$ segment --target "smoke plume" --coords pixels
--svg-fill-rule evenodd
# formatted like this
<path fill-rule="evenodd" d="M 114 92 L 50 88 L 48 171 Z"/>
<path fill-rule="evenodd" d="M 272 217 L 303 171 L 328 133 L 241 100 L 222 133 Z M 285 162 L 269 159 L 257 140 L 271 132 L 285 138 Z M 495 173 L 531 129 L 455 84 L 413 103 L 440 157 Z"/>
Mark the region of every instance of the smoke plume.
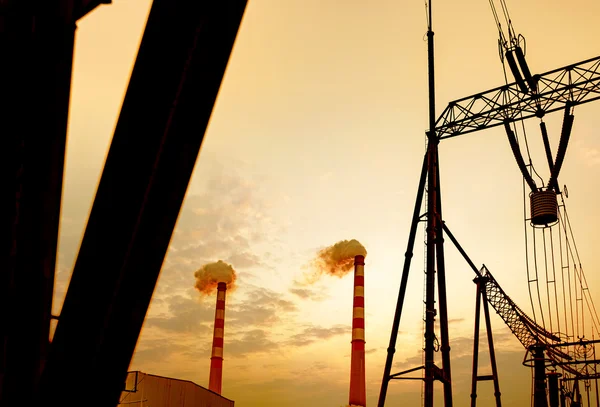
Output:
<path fill-rule="evenodd" d="M 195 284 L 195 288 L 202 294 L 208 295 L 214 292 L 219 282 L 223 282 L 227 284 L 227 289 L 231 290 L 235 289 L 236 273 L 232 266 L 220 260 L 216 262 L 207 264 L 203 266 L 194 273 L 196 279 Z"/>
<path fill-rule="evenodd" d="M 309 283 L 315 282 L 320 276 L 324 274 L 336 276 L 341 278 L 349 272 L 353 268 L 355 256 L 360 255 L 366 256 L 367 252 L 364 246 L 353 238 L 352 240 L 343 240 L 329 247 L 320 250 L 317 255 L 312 264 L 313 274 L 308 277 Z"/>

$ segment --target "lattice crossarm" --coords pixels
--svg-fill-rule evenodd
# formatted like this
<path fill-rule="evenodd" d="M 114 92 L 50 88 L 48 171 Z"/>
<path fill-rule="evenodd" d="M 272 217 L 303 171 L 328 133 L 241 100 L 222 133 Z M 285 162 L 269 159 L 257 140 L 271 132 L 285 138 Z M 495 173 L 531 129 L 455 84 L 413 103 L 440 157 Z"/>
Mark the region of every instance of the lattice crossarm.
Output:
<path fill-rule="evenodd" d="M 497 126 L 502 124 L 504 120 L 522 120 L 536 116 L 541 117 L 546 114 L 562 109 L 567 101 L 571 101 L 573 105 L 585 103 L 600 99 L 600 56 L 538 75 L 533 75 L 537 83 L 538 93 L 523 93 L 515 82 L 510 84 L 450 102 L 436 122 L 436 133 L 439 138 L 448 138 Z"/>
<path fill-rule="evenodd" d="M 505 294 L 489 271 L 485 274 L 488 279 L 486 286 L 486 294 L 489 303 L 496 312 L 502 319 L 517 338 L 526 348 L 536 342 L 536 337 L 530 327 L 523 319 L 517 308 L 509 297 Z"/>

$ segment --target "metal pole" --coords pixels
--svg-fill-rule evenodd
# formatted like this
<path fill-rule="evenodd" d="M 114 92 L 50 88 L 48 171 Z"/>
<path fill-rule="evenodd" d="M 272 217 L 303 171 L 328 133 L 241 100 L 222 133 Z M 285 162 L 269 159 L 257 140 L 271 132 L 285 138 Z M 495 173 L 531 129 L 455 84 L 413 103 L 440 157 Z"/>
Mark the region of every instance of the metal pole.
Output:
<path fill-rule="evenodd" d="M 378 407 L 384 407 L 391 371 L 392 362 L 396 344 L 399 326 L 408 280 L 417 228 L 420 218 L 420 212 L 422 204 L 427 174 L 428 154 L 425 154 L 422 167 L 413 214 L 405 256 L 398 299 L 395 312 L 387 355 L 378 403 Z"/>
<path fill-rule="evenodd" d="M 598 384 L 598 380 L 597 373 L 595 373 L 595 387 L 596 403 L 596 407 L 600 407 L 600 402 Z M 594 367 L 594 370 L 596 370 L 596 367 Z"/>
<path fill-rule="evenodd" d="M 487 295 L 485 289 L 485 285 L 487 282 L 487 278 L 483 280 L 483 285 L 481 288 L 481 292 L 486 325 L 490 359 L 493 379 L 494 389 L 494 394 L 496 402 L 496 407 L 501 407 L 501 392 L 500 392 L 498 375 L 496 362 L 496 358 L 491 325 L 488 301 Z"/>
<path fill-rule="evenodd" d="M 585 382 L 586 394 L 587 399 L 587 403 L 588 407 L 590 407 L 590 387 L 589 382 Z"/>
<path fill-rule="evenodd" d="M 428 202 L 426 264 L 425 332 L 424 336 L 425 344 L 425 384 L 424 407 L 433 407 L 434 387 L 434 369 L 436 368 L 434 362 L 434 344 L 435 334 L 434 330 L 435 314 L 435 268 L 436 216 L 436 208 L 437 200 L 436 193 L 437 189 L 436 180 L 436 173 L 434 161 L 437 142 L 434 138 L 430 136 L 428 151 L 429 158 L 428 171 Z"/>
<path fill-rule="evenodd" d="M 546 394 L 546 385 L 545 362 L 544 350 L 543 346 L 534 346 L 532 350 L 534 358 L 534 407 L 548 407 L 547 399 Z"/>
<path fill-rule="evenodd" d="M 441 347 L 443 375 L 442 380 L 444 391 L 445 406 L 449 407 L 453 406 L 452 393 L 450 350 L 448 327 L 447 299 L 446 292 L 445 264 L 444 249 L 444 242 L 442 226 L 442 211 L 440 181 L 439 158 L 438 150 L 436 153 L 436 169 L 437 189 L 436 193 L 437 197 L 437 215 L 435 220 L 437 232 L 436 249 L 438 288 L 438 293 L 440 320 L 440 325 Z"/>
<path fill-rule="evenodd" d="M 436 369 L 434 362 L 434 344 L 435 334 L 434 330 L 435 312 L 435 261 L 437 234 L 437 195 L 439 191 L 436 164 L 438 141 L 435 131 L 435 87 L 434 64 L 434 46 L 432 26 L 432 6 L 430 0 L 428 11 L 428 75 L 429 95 L 428 170 L 428 197 L 426 267 L 425 332 L 425 384 L 424 407 L 433 407 L 434 391 L 434 369 Z"/>
<path fill-rule="evenodd" d="M 600 407 L 600 402 L 598 384 L 598 377 L 597 366 L 598 365 L 594 364 L 594 373 L 595 379 L 594 377 L 595 386 L 596 406 L 596 407 Z M 596 359 L 595 346 L 594 344 L 593 346 L 593 351 L 594 359 Z"/>
<path fill-rule="evenodd" d="M 579 389 L 579 381 L 577 378 L 574 383 L 573 390 L 572 401 L 570 407 L 581 407 L 581 397 Z"/>
<path fill-rule="evenodd" d="M 549 399 L 549 403 L 550 407 L 559 407 L 559 389 L 558 378 L 559 374 L 556 372 L 551 372 L 546 376 L 548 377 Z"/>
<path fill-rule="evenodd" d="M 477 288 L 476 297 L 475 320 L 474 332 L 473 355 L 472 371 L 471 400 L 471 407 L 475 407 L 476 403 L 477 393 L 476 395 L 477 387 L 478 363 L 479 337 L 480 323 L 480 303 L 481 299 L 480 284 L 480 279 L 476 279 Z"/>

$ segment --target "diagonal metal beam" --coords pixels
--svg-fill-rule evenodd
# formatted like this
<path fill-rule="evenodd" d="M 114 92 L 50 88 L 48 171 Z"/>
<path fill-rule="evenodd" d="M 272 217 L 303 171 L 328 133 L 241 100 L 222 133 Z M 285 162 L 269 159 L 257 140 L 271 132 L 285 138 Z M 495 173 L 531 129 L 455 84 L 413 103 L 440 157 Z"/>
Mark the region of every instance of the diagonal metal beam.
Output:
<path fill-rule="evenodd" d="M 78 20 L 82 18 L 92 11 L 97 7 L 102 4 L 111 4 L 113 0 L 74 0 L 74 19 Z"/>
<path fill-rule="evenodd" d="M 600 56 L 550 71 L 540 75 L 534 75 L 533 79 L 537 82 L 537 93 L 523 93 L 517 84 L 513 83 L 450 102 L 436 122 L 435 131 L 440 139 L 453 137 L 497 126 L 503 125 L 504 121 L 522 120 L 534 117 L 543 117 L 545 114 L 563 109 L 568 101 L 574 106 L 600 99 Z"/>
<path fill-rule="evenodd" d="M 2 49 L 0 107 L 2 142 L 2 213 L 0 217 L 2 240 L 0 257 L 0 407 L 28 404 L 25 398 L 35 392 L 49 345 L 49 335 L 60 212 L 75 27 L 70 1 L 20 1 L 0 0 L 0 49 Z"/>
<path fill-rule="evenodd" d="M 59 405 L 68 400 L 85 400 L 95 406 L 113 406 L 117 404 L 132 356 L 211 114 L 246 5 L 246 0 L 214 0 L 210 1 L 184 0 L 154 0 L 131 78 L 71 280 L 43 379 L 38 405 Z M 98 390 L 90 400 L 89 389 L 91 382 Z M 75 373 L 85 365 L 86 375 Z"/>

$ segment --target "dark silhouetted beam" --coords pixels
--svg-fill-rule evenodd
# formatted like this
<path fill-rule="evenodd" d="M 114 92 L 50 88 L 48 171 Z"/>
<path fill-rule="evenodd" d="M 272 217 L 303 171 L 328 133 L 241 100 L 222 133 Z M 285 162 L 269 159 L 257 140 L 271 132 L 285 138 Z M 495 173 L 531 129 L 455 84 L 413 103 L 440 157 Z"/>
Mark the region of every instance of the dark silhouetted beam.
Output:
<path fill-rule="evenodd" d="M 111 4 L 113 0 L 75 0 L 74 3 L 74 16 L 76 20 L 80 19 L 92 11 L 97 7 L 102 4 Z M 124 0 L 122 1 L 128 1 Z"/>
<path fill-rule="evenodd" d="M 435 127 L 436 134 L 442 139 L 456 136 L 501 125 L 506 121 L 521 120 L 533 117 L 542 117 L 548 113 L 564 109 L 567 102 L 574 106 L 600 99 L 600 56 L 539 75 L 532 76 L 532 83 L 536 83 L 537 93 L 523 93 L 516 83 L 507 85 L 450 102 L 436 122 Z"/>
<path fill-rule="evenodd" d="M 0 131 L 2 135 L 1 225 L 2 239 L 0 256 L 0 406 L 32 405 L 30 398 L 36 389 L 49 345 L 49 334 L 60 212 L 75 27 L 70 1 L 14 1 L 0 0 L 0 47 L 1 51 L 0 76 Z"/>
<path fill-rule="evenodd" d="M 211 114 L 245 8 L 246 0 L 216 0 L 212 1 L 182 0 L 155 0 L 152 6 L 120 115 L 66 297 L 42 381 L 42 391 L 38 405 L 61 405 L 66 400 L 82 400 L 94 406 L 115 406 L 124 384 L 128 367 L 133 353 Z M 90 398 L 90 386 L 98 390 Z"/>

